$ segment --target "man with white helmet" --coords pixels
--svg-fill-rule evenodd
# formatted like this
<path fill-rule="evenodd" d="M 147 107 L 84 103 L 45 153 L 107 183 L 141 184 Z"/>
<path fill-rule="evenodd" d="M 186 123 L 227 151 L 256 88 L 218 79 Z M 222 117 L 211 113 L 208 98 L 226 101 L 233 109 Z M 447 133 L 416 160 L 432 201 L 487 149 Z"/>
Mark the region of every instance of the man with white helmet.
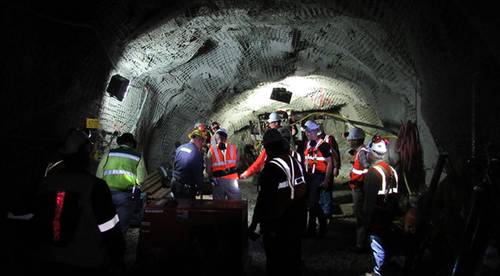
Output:
<path fill-rule="evenodd" d="M 245 179 L 249 177 L 262 170 L 264 166 L 267 155 L 265 149 L 263 149 L 257 158 L 248 169 L 243 172 L 240 176 L 241 179 Z M 269 116 L 268 120 L 267 121 L 269 130 L 270 129 L 278 129 L 281 125 L 281 118 L 278 113 L 274 112 L 272 112 Z"/>
<path fill-rule="evenodd" d="M 368 150 L 364 144 L 365 134 L 361 128 L 355 127 L 350 129 L 348 136 L 346 137 L 354 156 L 353 168 L 351 169 L 349 185 L 352 191 L 353 203 L 353 210 L 356 221 L 356 240 L 355 251 L 360 252 L 365 249 L 366 231 L 362 223 L 362 212 L 361 207 L 364 200 L 363 190 L 364 176 L 368 171 L 369 164 L 367 158 Z"/>
<path fill-rule="evenodd" d="M 320 131 L 320 127 L 313 120 L 308 120 L 305 124 L 305 130 L 308 140 L 304 153 L 306 177 L 309 189 L 308 205 L 309 213 L 308 230 L 308 236 L 316 236 L 316 219 L 318 219 L 319 225 L 319 235 L 324 236 L 327 231 L 327 217 L 320 205 L 320 197 L 322 193 L 328 193 L 327 189 L 331 180 L 333 168 L 332 155 L 330 146 L 317 136 Z"/>
<path fill-rule="evenodd" d="M 367 275 L 383 275 L 385 260 L 387 260 L 387 240 L 390 239 L 389 232 L 392 222 L 398 211 L 398 177 L 397 173 L 393 167 L 383 160 L 387 151 L 387 141 L 377 135 L 373 137 L 372 141 L 369 145 L 368 161 L 371 165 L 364 177 L 364 186 L 363 219 L 363 223 L 369 234 L 370 244 L 375 262 L 374 271 Z"/>

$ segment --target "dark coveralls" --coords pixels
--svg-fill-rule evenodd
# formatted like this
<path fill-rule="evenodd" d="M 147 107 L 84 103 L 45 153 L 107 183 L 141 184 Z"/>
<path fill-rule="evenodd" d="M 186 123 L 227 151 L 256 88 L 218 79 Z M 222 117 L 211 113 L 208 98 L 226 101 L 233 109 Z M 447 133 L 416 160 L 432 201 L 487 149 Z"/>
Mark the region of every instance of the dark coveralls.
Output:
<path fill-rule="evenodd" d="M 176 150 L 174 164 L 174 168 L 172 174 L 172 191 L 176 199 L 177 198 L 194 199 L 197 192 L 201 189 L 203 182 L 203 174 L 204 166 L 202 154 L 195 144 L 189 142 L 180 146 Z"/>
<path fill-rule="evenodd" d="M 296 159 L 288 155 L 285 155 L 278 158 L 274 158 L 266 162 L 264 168 L 259 177 L 258 183 L 259 187 L 259 192 L 254 212 L 253 220 L 261 225 L 261 231 L 263 238 L 266 255 L 266 271 L 267 275 L 300 275 L 301 257 L 301 236 L 305 232 L 306 218 L 306 191 L 307 187 L 302 170 L 301 165 Z M 280 159 L 286 163 L 287 167 L 276 164 L 276 159 Z"/>

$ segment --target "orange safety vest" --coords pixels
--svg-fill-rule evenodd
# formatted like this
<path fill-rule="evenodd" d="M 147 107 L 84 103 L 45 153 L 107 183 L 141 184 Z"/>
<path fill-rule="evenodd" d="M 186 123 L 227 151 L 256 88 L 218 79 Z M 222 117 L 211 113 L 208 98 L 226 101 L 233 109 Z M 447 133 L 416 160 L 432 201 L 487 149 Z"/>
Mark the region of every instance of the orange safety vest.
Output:
<path fill-rule="evenodd" d="M 363 144 L 356 153 L 354 160 L 354 163 L 350 174 L 351 182 L 352 183 L 359 182 L 363 182 L 364 178 L 364 176 L 368 171 L 368 169 L 363 167 L 360 162 L 359 159 L 359 154 L 363 151 L 367 152 L 368 154 L 368 150 Z"/>
<path fill-rule="evenodd" d="M 219 148 L 213 145 L 210 146 L 212 167 L 212 172 L 214 177 L 218 177 L 226 179 L 238 179 L 238 175 L 236 171 L 237 153 L 236 145 L 228 143 L 226 148 L 225 157 L 223 153 Z"/>
<path fill-rule="evenodd" d="M 372 166 L 369 170 L 374 170 L 378 172 L 382 179 L 382 182 L 378 191 L 378 195 L 386 195 L 396 193 L 398 193 L 398 177 L 397 173 L 394 168 L 387 163 L 383 161 L 381 161 Z"/>
<path fill-rule="evenodd" d="M 319 146 L 324 142 L 321 138 L 317 143 L 315 147 L 311 147 L 310 143 L 311 141 L 308 142 L 307 147 L 304 152 L 305 161 L 306 169 L 307 172 L 313 174 L 317 172 L 322 173 L 326 173 L 327 167 L 327 163 L 324 157 L 319 149 Z"/>

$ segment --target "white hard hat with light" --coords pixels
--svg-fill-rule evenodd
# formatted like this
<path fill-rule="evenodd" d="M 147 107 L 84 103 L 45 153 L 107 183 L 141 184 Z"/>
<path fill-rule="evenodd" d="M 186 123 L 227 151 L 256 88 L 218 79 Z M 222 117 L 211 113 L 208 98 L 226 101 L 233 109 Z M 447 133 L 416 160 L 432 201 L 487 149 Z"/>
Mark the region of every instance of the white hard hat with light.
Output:
<path fill-rule="evenodd" d="M 268 120 L 267 121 L 268 123 L 277 122 L 281 121 L 281 119 L 279 115 L 275 112 L 272 112 L 269 116 Z"/>

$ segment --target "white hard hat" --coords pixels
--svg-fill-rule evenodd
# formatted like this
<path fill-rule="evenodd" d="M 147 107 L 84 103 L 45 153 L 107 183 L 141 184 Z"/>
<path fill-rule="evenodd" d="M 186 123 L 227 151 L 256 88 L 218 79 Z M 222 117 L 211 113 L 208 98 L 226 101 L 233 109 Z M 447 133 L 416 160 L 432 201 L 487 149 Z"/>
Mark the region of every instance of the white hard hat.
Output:
<path fill-rule="evenodd" d="M 310 120 L 306 121 L 305 125 L 305 129 L 306 131 L 310 131 L 319 130 L 319 128 L 320 128 L 318 124 L 316 124 L 313 120 Z"/>
<path fill-rule="evenodd" d="M 269 123 L 281 121 L 281 119 L 279 115 L 275 112 L 272 112 L 269 116 L 268 120 L 266 121 Z"/>
<path fill-rule="evenodd" d="M 387 152 L 387 146 L 384 140 L 379 140 L 381 141 L 375 142 L 370 143 L 370 150 L 376 154 L 380 156 L 383 155 Z"/>
<path fill-rule="evenodd" d="M 355 127 L 349 131 L 348 137 L 347 135 L 347 140 L 352 140 L 363 139 L 365 138 L 365 134 L 363 130 L 361 128 Z"/>
<path fill-rule="evenodd" d="M 226 136 L 227 137 L 228 135 L 227 130 L 223 128 L 220 128 L 215 132 L 216 134 L 219 133 Z"/>

